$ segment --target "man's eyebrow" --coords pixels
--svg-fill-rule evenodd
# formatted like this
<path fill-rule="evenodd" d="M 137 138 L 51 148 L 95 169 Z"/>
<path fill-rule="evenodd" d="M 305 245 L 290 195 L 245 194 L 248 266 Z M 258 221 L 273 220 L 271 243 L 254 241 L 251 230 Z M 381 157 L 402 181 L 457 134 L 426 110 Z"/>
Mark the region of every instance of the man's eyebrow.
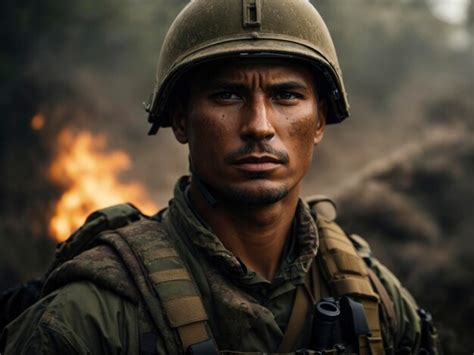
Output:
<path fill-rule="evenodd" d="M 225 80 L 216 79 L 218 80 L 211 80 L 204 84 L 205 87 L 211 89 L 222 89 L 232 91 L 241 91 L 248 90 L 248 85 L 241 83 Z M 301 82 L 297 81 L 284 81 L 286 82 L 281 82 L 268 85 L 268 88 L 273 91 L 282 91 L 303 89 L 307 89 L 307 85 Z"/>
<path fill-rule="evenodd" d="M 277 83 L 269 85 L 269 89 L 276 91 L 286 91 L 302 89 L 307 89 L 307 84 L 306 86 L 303 82 L 295 81 L 287 81 L 285 82 Z"/>
<path fill-rule="evenodd" d="M 246 89 L 247 87 L 245 84 L 226 80 L 222 79 L 219 79 L 213 80 L 212 79 L 207 82 L 204 85 L 205 88 L 210 89 L 228 90 L 231 91 L 242 91 Z"/>

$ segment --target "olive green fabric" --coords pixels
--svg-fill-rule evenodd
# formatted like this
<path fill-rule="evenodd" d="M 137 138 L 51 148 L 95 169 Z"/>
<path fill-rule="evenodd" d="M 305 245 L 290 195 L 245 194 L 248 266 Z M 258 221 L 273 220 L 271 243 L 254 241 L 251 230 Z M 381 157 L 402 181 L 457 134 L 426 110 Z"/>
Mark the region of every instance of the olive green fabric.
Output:
<path fill-rule="evenodd" d="M 137 306 L 109 291 L 97 287 L 89 282 L 76 282 L 66 286 L 50 294 L 25 311 L 21 316 L 7 326 L 8 341 L 4 354 L 138 354 L 138 323 Z"/>
<path fill-rule="evenodd" d="M 209 318 L 209 324 L 220 350 L 233 351 L 264 352 L 276 351 L 281 341 L 291 312 L 297 286 L 304 282 L 304 277 L 318 248 L 318 231 L 308 208 L 303 202 L 299 203 L 294 224 L 293 241 L 289 243 L 275 279 L 270 282 L 246 267 L 224 247 L 218 238 L 200 221 L 187 200 L 185 194 L 188 178 L 183 178 L 177 184 L 175 195 L 162 222 L 175 242 L 178 250 L 196 282 Z M 93 274 L 97 278 L 88 278 L 85 282 L 73 278 L 73 282 L 53 291 L 27 310 L 6 328 L 7 344 L 5 354 L 39 353 L 120 354 L 138 354 L 141 319 L 139 315 L 140 308 L 135 301 L 135 295 L 122 285 L 114 293 L 100 278 L 107 279 L 106 273 Z M 420 329 L 415 302 L 394 276 L 374 259 L 374 269 L 394 301 L 399 328 L 394 338 L 397 343 L 418 344 Z M 81 264 L 91 266 L 93 270 L 99 264 L 87 261 L 86 254 L 80 256 Z M 158 353 L 166 353 L 162 339 L 158 337 L 156 346 Z M 128 281 L 127 271 L 123 274 L 114 271 L 110 275 L 121 276 Z M 103 265 L 116 265 L 114 257 L 110 257 L 111 263 L 106 260 L 102 261 Z M 175 349 L 174 353 L 180 353 L 183 349 Z M 57 280 L 67 280 L 63 275 Z M 96 246 L 89 253 L 98 251 Z"/>
<path fill-rule="evenodd" d="M 267 280 L 241 263 L 199 219 L 190 207 L 184 192 L 188 183 L 188 179 L 181 179 L 175 191 L 175 198 L 170 204 L 168 216 L 164 223 L 169 223 L 173 235 L 188 236 L 180 239 L 178 245 L 200 289 L 209 317 L 210 325 L 220 350 L 249 351 L 276 351 L 283 337 L 285 326 L 289 319 L 295 294 L 296 287 L 304 283 L 304 278 L 316 253 L 318 244 L 317 229 L 313 219 L 306 205 L 300 203 L 297 210 L 294 233 L 295 238 L 293 247 L 288 249 L 288 255 L 283 256 L 279 270 L 272 282 Z"/>
<path fill-rule="evenodd" d="M 397 346 L 394 348 L 400 348 L 405 345 L 411 348 L 418 349 L 420 344 L 421 330 L 421 323 L 420 318 L 417 313 L 418 305 L 409 292 L 409 291 L 402 286 L 397 278 L 383 265 L 377 259 L 372 259 L 372 268 L 381 281 L 382 282 L 394 303 L 397 320 L 396 319 L 397 328 L 395 331 L 393 342 Z"/>

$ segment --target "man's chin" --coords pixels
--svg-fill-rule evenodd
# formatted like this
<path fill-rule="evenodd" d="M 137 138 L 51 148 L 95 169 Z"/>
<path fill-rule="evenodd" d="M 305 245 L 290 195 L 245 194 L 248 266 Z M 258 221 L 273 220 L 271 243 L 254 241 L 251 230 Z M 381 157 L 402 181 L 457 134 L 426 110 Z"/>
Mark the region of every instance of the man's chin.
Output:
<path fill-rule="evenodd" d="M 273 204 L 281 200 L 287 196 L 290 190 L 284 185 L 277 187 L 235 187 L 231 186 L 219 192 L 226 201 L 242 205 L 253 206 L 259 206 Z"/>

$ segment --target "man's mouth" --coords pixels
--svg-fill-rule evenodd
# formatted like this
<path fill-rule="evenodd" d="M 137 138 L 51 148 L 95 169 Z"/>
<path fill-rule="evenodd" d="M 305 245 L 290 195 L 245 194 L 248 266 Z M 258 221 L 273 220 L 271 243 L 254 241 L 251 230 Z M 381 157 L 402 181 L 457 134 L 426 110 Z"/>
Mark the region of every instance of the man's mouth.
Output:
<path fill-rule="evenodd" d="M 275 169 L 283 164 L 283 161 L 282 161 L 276 157 L 269 155 L 249 155 L 235 160 L 232 164 L 234 166 L 238 169 L 250 172 L 260 172 L 267 171 Z"/>

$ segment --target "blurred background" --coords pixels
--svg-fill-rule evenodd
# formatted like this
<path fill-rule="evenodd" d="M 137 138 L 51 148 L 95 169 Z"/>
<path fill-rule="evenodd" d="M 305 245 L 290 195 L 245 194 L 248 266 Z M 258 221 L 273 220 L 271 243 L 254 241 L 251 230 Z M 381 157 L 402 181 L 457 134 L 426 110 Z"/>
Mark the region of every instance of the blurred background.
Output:
<path fill-rule="evenodd" d="M 369 240 L 377 256 L 395 272 L 423 306 L 432 312 L 441 331 L 446 353 L 471 353 L 474 349 L 474 244 L 472 240 L 474 191 L 474 0 L 318 0 L 313 2 L 325 19 L 334 39 L 343 70 L 352 110 L 352 116 L 341 125 L 329 127 L 323 144 L 317 148 L 312 168 L 304 184 L 304 194 L 327 194 L 338 202 L 340 221 L 346 231 L 359 234 Z M 187 148 L 178 144 L 167 129 L 161 129 L 157 136 L 146 137 L 148 126 L 142 105 L 153 89 L 155 66 L 165 31 L 186 0 L 96 0 L 67 1 L 3 0 L 0 8 L 0 197 L 0 290 L 43 274 L 52 258 L 55 244 L 64 239 L 95 209 L 126 201 L 132 202 L 150 214 L 168 202 L 176 178 L 187 172 Z"/>

